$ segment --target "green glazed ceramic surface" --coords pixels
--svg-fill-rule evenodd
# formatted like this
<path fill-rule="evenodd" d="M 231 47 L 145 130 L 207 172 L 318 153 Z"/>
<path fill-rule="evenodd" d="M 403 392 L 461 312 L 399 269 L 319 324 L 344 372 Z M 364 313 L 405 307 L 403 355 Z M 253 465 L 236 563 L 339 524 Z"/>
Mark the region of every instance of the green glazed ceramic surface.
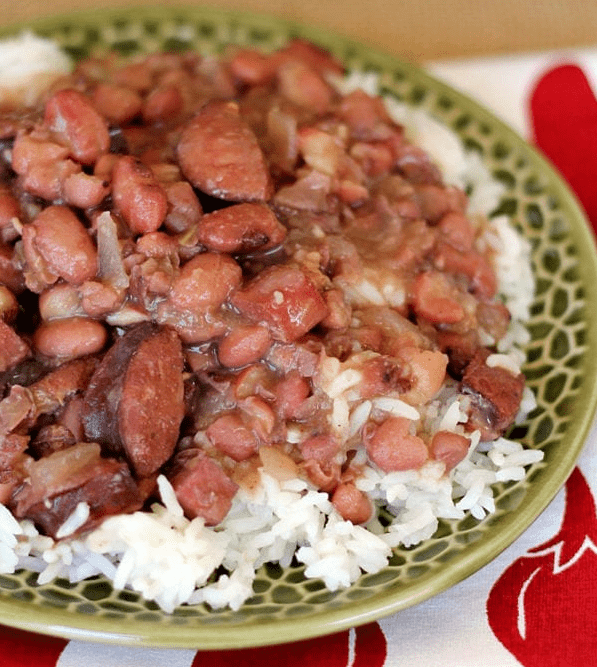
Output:
<path fill-rule="evenodd" d="M 544 461 L 532 466 L 525 481 L 496 485 L 497 512 L 482 522 L 471 519 L 442 523 L 434 537 L 412 549 L 396 549 L 388 566 L 376 575 L 363 575 L 351 588 L 331 594 L 320 581 L 303 579 L 303 567 L 265 567 L 258 573 L 252 598 L 238 611 L 182 606 L 169 616 L 131 591 L 114 591 L 102 577 L 73 585 L 63 579 L 38 587 L 35 574 L 24 571 L 0 576 L 0 623 L 64 637 L 162 647 L 233 648 L 286 642 L 339 631 L 399 611 L 439 593 L 481 568 L 521 534 L 547 505 L 570 474 L 591 424 L 596 403 L 597 327 L 597 263 L 592 236 L 572 195 L 548 164 L 517 135 L 476 104 L 412 66 L 337 35 L 271 18 L 195 7 L 96 11 L 43 19 L 2 31 L 7 35 L 26 28 L 55 39 L 76 58 L 112 48 L 128 56 L 156 49 L 197 49 L 203 53 L 216 53 L 232 42 L 273 50 L 295 35 L 305 37 L 331 50 L 350 68 L 379 73 L 383 93 L 425 109 L 458 133 L 507 189 L 497 213 L 507 213 L 532 245 L 537 291 L 533 306 L 525 372 L 539 404 L 526 423 L 516 428 L 511 436 L 545 453 Z"/>

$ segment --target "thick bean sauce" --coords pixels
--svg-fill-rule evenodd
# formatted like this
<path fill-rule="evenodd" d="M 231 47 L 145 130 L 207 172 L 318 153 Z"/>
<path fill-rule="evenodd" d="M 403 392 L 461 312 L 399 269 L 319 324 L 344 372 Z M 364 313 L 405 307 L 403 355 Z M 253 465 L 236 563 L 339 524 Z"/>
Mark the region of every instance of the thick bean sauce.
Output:
<path fill-rule="evenodd" d="M 109 515 L 139 510 L 155 496 L 157 475 L 167 475 L 185 512 L 216 526 L 226 515 L 239 485 L 248 484 L 260 465 L 277 477 L 302 476 L 327 493 L 342 516 L 358 524 L 371 518 L 371 503 L 355 485 L 365 460 L 386 472 L 418 468 L 431 458 L 444 462 L 447 471 L 465 456 L 470 441 L 462 433 L 425 433 L 415 415 L 449 382 L 470 396 L 468 430 L 480 429 L 484 438 L 496 438 L 511 424 L 520 403 L 524 378 L 485 361 L 508 327 L 509 313 L 497 297 L 491 258 L 478 249 L 482 225 L 467 218 L 465 193 L 444 184 L 437 168 L 389 116 L 382 101 L 359 90 L 342 97 L 329 81 L 343 69 L 328 53 L 297 40 L 272 55 L 237 49 L 218 59 L 160 53 L 125 65 L 112 58 L 84 61 L 46 92 L 37 109 L 5 109 L 1 117 L 0 250 L 0 367 L 3 396 L 0 406 L 0 498 L 18 518 L 29 518 L 51 536 L 82 501 L 90 508 L 87 530 Z M 364 417 L 356 427 L 349 417 L 357 408 Z"/>

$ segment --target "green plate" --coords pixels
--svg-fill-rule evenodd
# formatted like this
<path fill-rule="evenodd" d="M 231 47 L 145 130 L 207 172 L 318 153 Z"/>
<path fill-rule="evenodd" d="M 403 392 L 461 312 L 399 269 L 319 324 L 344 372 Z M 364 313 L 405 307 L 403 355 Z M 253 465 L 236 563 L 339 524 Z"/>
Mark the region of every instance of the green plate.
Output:
<path fill-rule="evenodd" d="M 335 632 L 395 613 L 447 589 L 485 565 L 522 533 L 548 504 L 571 472 L 591 424 L 596 403 L 597 329 L 597 262 L 592 235 L 572 194 L 548 164 L 516 134 L 475 103 L 411 65 L 334 34 L 268 17 L 196 7 L 154 9 L 137 7 L 129 10 L 92 11 L 42 19 L 4 30 L 5 35 L 26 28 L 55 39 L 76 58 L 110 48 L 129 55 L 156 49 L 193 49 L 213 54 L 231 43 L 275 49 L 292 37 L 303 36 L 331 50 L 349 67 L 379 73 L 383 92 L 424 109 L 458 133 L 507 188 L 497 213 L 507 213 L 531 243 L 537 287 L 530 324 L 531 339 L 527 351 L 526 375 L 539 403 L 528 422 L 515 429 L 513 437 L 545 453 L 543 462 L 532 465 L 524 481 L 496 486 L 497 512 L 482 522 L 471 519 L 442 523 L 435 536 L 413 549 L 396 549 L 388 566 L 376 575 L 363 575 L 351 588 L 333 593 L 326 590 L 321 582 L 303 578 L 303 567 L 265 567 L 258 573 L 252 598 L 238 611 L 209 609 L 204 606 L 178 608 L 169 616 L 131 591 L 114 591 L 102 577 L 74 585 L 62 579 L 43 586 L 36 585 L 36 575 L 26 571 L 0 576 L 0 623 L 64 637 L 146 646 L 201 648 L 235 648 L 286 642 Z"/>

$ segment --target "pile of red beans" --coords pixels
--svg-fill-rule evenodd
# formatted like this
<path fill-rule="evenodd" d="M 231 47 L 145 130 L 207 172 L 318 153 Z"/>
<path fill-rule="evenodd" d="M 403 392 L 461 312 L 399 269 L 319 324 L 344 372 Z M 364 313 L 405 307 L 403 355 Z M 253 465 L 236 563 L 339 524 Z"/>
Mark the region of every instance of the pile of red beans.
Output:
<path fill-rule="evenodd" d="M 113 56 L 80 62 L 72 73 L 52 86 L 35 109 L 4 109 L 0 115 L 0 441 L 0 498 L 18 518 L 27 518 L 52 537 L 82 501 L 91 511 L 81 531 L 94 527 L 106 516 L 139 510 L 155 497 L 157 476 L 167 476 L 186 514 L 214 526 L 226 516 L 239 485 L 250 484 L 261 465 L 276 476 L 304 476 L 329 495 L 342 516 L 359 524 L 371 518 L 372 505 L 355 484 L 363 466 L 355 452 L 364 447 L 370 463 L 387 472 L 420 467 L 429 459 L 442 460 L 449 471 L 466 453 L 470 440 L 460 433 L 424 433 L 413 420 L 374 409 L 358 432 L 348 435 L 334 422 L 334 401 L 322 379 L 331 362 L 360 374 L 348 407 L 385 395 L 417 408 L 426 405 L 447 381 L 471 396 L 468 430 L 481 429 L 484 438 L 497 438 L 512 422 L 522 397 L 523 377 L 484 362 L 508 327 L 509 313 L 498 298 L 491 260 L 475 243 L 482 230 L 466 216 L 466 194 L 444 184 L 437 168 L 389 116 L 381 99 L 359 91 L 341 96 L 330 82 L 344 72 L 332 56 L 299 39 L 272 55 L 237 48 L 216 59 L 190 54 L 156 54 L 125 64 Z"/>

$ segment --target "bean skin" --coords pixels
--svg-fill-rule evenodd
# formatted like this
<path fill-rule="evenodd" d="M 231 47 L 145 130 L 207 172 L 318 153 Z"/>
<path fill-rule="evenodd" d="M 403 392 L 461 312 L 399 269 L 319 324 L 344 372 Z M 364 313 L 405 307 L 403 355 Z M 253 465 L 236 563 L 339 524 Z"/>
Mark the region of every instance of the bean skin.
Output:
<path fill-rule="evenodd" d="M 71 210 L 63 206 L 50 206 L 42 211 L 33 221 L 32 226 L 35 233 L 33 239 L 33 246 L 37 250 L 52 272 L 73 284 L 79 284 L 94 277 L 97 270 L 97 253 L 94 245 L 86 229 Z"/>
<path fill-rule="evenodd" d="M 358 489 L 351 483 L 341 483 L 335 490 L 331 499 L 333 504 L 336 509 L 345 520 L 350 521 L 355 525 L 366 523 L 371 517 L 373 513 L 372 503 L 364 493 Z"/>
<path fill-rule="evenodd" d="M 10 289 L 4 285 L 0 284 L 0 319 L 6 322 L 12 322 L 18 314 L 19 306 L 16 298 Z"/>
<path fill-rule="evenodd" d="M 467 455 L 470 444 L 470 440 L 464 436 L 459 434 L 447 431 L 438 431 L 433 437 L 429 446 L 429 450 L 432 457 L 437 460 L 445 463 L 447 472 L 453 469 Z"/>
<path fill-rule="evenodd" d="M 183 110 L 184 104 L 183 96 L 175 85 L 168 85 L 156 88 L 148 95 L 143 104 L 142 112 L 143 120 L 147 123 L 154 123 L 167 120 L 177 116 Z"/>
<path fill-rule="evenodd" d="M 107 195 L 109 191 L 107 184 L 99 177 L 79 171 L 68 176 L 63 183 L 63 191 L 65 200 L 70 204 L 78 208 L 83 209 L 97 207 Z"/>
<path fill-rule="evenodd" d="M 218 348 L 218 357 L 221 364 L 229 368 L 239 368 L 258 361 L 268 350 L 272 342 L 268 330 L 264 327 L 257 325 L 237 326 L 227 334 L 220 342 Z"/>
<path fill-rule="evenodd" d="M 67 283 L 59 283 L 47 289 L 40 294 L 38 304 L 39 312 L 42 320 L 46 322 L 56 319 L 62 319 L 84 315 L 84 313 L 81 308 L 81 298 L 77 288 Z"/>
<path fill-rule="evenodd" d="M 28 356 L 30 352 L 29 347 L 25 342 L 15 331 L 10 325 L 0 319 L 0 372 L 3 372 L 17 364 Z"/>
<path fill-rule="evenodd" d="M 164 223 L 166 228 L 172 233 L 178 234 L 186 231 L 198 223 L 202 214 L 202 208 L 200 202 L 189 183 L 186 181 L 176 181 L 176 182 L 165 184 L 164 186 L 168 202 L 168 212 Z"/>
<path fill-rule="evenodd" d="M 389 417 L 380 425 L 375 428 L 372 432 L 365 435 L 365 443 L 369 458 L 385 472 L 403 471 L 420 468 L 428 458 L 428 452 L 427 447 L 422 439 L 409 433 L 409 420 L 403 417 Z"/>
<path fill-rule="evenodd" d="M 240 203 L 203 216 L 198 228 L 198 240 L 209 249 L 218 252 L 235 253 L 259 249 L 268 249 L 282 242 L 286 235 L 286 228 L 280 223 L 271 209 L 264 205 L 256 203 Z"/>
<path fill-rule="evenodd" d="M 131 156 L 126 156 L 119 159 L 113 170 L 112 194 L 116 208 L 126 222 L 133 234 L 143 234 L 155 231 L 161 226 L 167 214 L 168 204 L 166 193 L 149 168 Z"/>
<path fill-rule="evenodd" d="M 114 124 L 121 125 L 130 121 L 141 112 L 143 102 L 141 97 L 137 92 L 126 86 L 122 85 L 117 85 L 101 82 L 94 91 L 92 99 L 94 104 L 98 111 Z"/>
<path fill-rule="evenodd" d="M 62 360 L 73 359 L 97 353 L 103 349 L 107 339 L 107 334 L 105 328 L 100 322 L 91 319 L 75 317 L 55 320 L 42 324 L 34 333 L 33 342 L 36 349 L 42 355 L 53 358 L 58 358 Z"/>
<path fill-rule="evenodd" d="M 110 139 L 106 121 L 96 110 L 86 96 L 73 89 L 63 89 L 54 94 L 48 101 L 45 108 L 44 123 L 63 142 L 69 147 L 71 156 L 80 163 L 87 165 L 95 163 L 99 156 L 108 152 L 110 144 Z"/>
<path fill-rule="evenodd" d="M 170 296 L 171 303 L 179 310 L 188 310 L 196 312 L 204 312 L 207 308 L 220 306 L 226 299 L 233 288 L 240 284 L 242 273 L 240 266 L 230 257 L 213 253 L 204 253 L 194 257 L 183 266 L 180 273 L 174 281 Z"/>

